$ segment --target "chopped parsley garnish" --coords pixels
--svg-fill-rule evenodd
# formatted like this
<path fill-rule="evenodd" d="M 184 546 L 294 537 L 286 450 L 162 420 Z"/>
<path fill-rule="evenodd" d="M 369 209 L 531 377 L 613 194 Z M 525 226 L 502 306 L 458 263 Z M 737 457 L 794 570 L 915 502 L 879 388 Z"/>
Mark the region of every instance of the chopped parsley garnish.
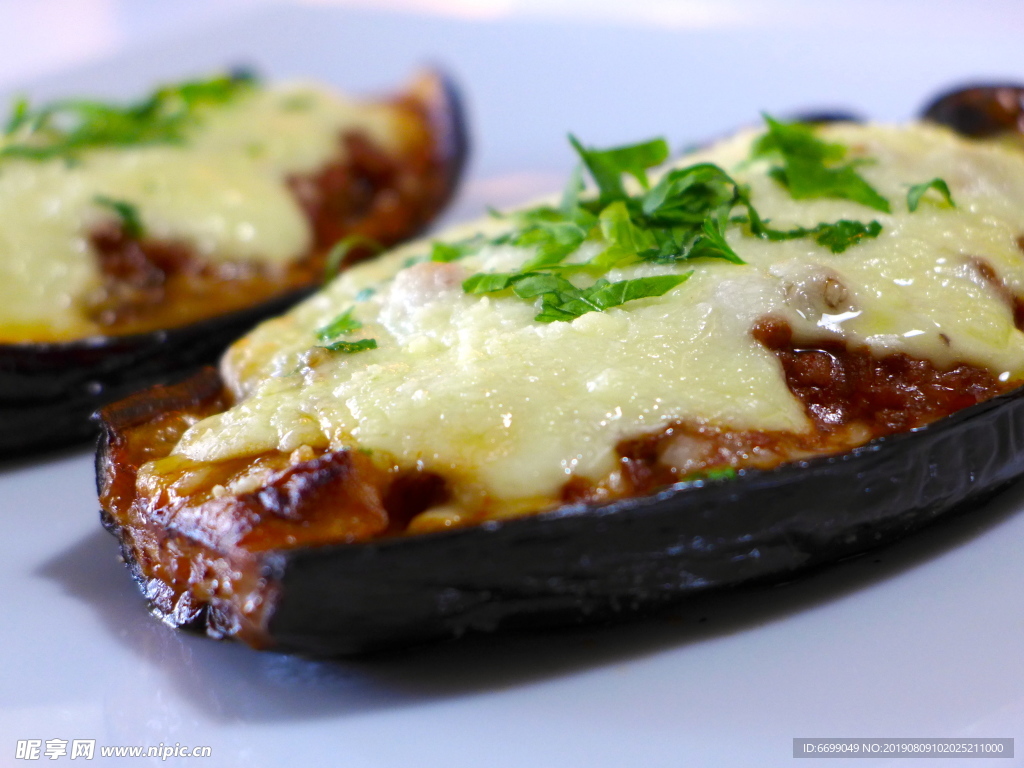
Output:
<path fill-rule="evenodd" d="M 692 482 L 728 480 L 735 479 L 739 474 L 736 469 L 730 466 L 719 466 L 686 474 L 680 480 L 688 483 Z"/>
<path fill-rule="evenodd" d="M 93 202 L 98 205 L 109 209 L 115 213 L 119 218 L 124 235 L 133 239 L 140 239 L 144 234 L 144 230 L 139 212 L 136 206 L 128 202 L 101 195 L 93 197 Z"/>
<path fill-rule="evenodd" d="M 351 307 L 315 332 L 319 341 L 329 341 L 339 336 L 350 334 L 362 328 L 364 324 L 352 316 L 355 307 Z M 375 339 L 369 338 L 353 341 L 337 340 L 325 345 L 325 349 L 338 352 L 351 353 L 377 348 L 377 343 Z"/>
<path fill-rule="evenodd" d="M 809 232 L 818 244 L 828 247 L 833 253 L 840 253 L 865 238 L 876 238 L 882 230 L 882 226 L 876 219 L 867 224 L 858 221 L 848 220 L 840 220 L 831 224 L 820 224 Z"/>
<path fill-rule="evenodd" d="M 487 240 L 481 235 L 477 235 L 471 238 L 451 243 L 447 243 L 440 241 L 433 241 L 432 246 L 430 260 L 436 262 L 452 262 L 478 250 Z"/>
<path fill-rule="evenodd" d="M 628 174 L 635 178 L 645 190 L 649 187 L 645 170 L 662 164 L 669 156 L 668 146 L 664 139 L 658 138 L 636 144 L 601 150 L 586 148 L 570 133 L 569 140 L 593 178 L 598 187 L 600 195 L 598 202 L 603 204 L 628 198 L 622 180 L 622 174 Z"/>
<path fill-rule="evenodd" d="M 947 183 L 942 178 L 935 178 L 929 181 L 911 186 L 907 194 L 907 204 L 910 212 L 915 212 L 925 194 L 930 190 L 934 190 L 940 194 L 948 206 L 955 208 L 956 206 Z"/>
<path fill-rule="evenodd" d="M 602 278 L 586 289 L 578 289 L 570 283 L 560 289 L 542 293 L 541 312 L 534 318 L 542 322 L 563 321 L 570 320 L 592 311 L 603 311 L 637 299 L 661 296 L 687 280 L 692 275 L 692 270 L 680 275 L 664 275 L 610 282 Z M 523 284 L 517 284 L 515 291 Z M 540 286 L 534 286 L 534 291 Z"/>
<path fill-rule="evenodd" d="M 367 287 L 362 289 L 356 294 L 355 299 L 356 302 L 363 302 L 367 300 L 371 297 L 376 293 L 375 289 L 371 287 Z"/>
<path fill-rule="evenodd" d="M 797 228 L 789 230 L 775 230 L 768 227 L 762 221 L 752 225 L 752 231 L 756 227 L 755 234 L 768 240 L 777 241 L 812 237 L 818 244 L 828 248 L 832 253 L 841 253 L 866 238 L 875 238 L 882 232 L 882 225 L 874 219 L 868 224 L 852 220 L 840 220 L 833 223 L 822 223 L 812 228 Z"/>
<path fill-rule="evenodd" d="M 323 347 L 331 351 L 347 353 L 354 353 L 377 348 L 377 343 L 375 339 L 370 338 L 356 341 L 347 341 L 341 340 L 333 342 Z"/>
<path fill-rule="evenodd" d="M 350 308 L 343 313 L 339 315 L 327 324 L 323 326 L 316 331 L 317 338 L 322 341 L 326 341 L 341 335 L 346 335 L 362 328 L 362 323 L 351 315 L 355 308 Z"/>
<path fill-rule="evenodd" d="M 637 299 L 660 296 L 686 280 L 692 272 L 610 282 L 601 276 L 612 270 L 645 261 L 671 265 L 697 258 L 718 258 L 742 265 L 743 261 L 724 238 L 735 206 L 749 207 L 745 190 L 721 169 L 708 163 L 670 171 L 651 189 L 646 170 L 665 161 L 669 150 L 662 138 L 606 150 L 585 148 L 574 136 L 569 139 L 583 162 L 572 176 L 558 208 L 544 206 L 513 215 L 518 226 L 490 241 L 477 237 L 448 246 L 433 244 L 432 260 L 450 261 L 480 249 L 485 244 L 531 247 L 535 254 L 515 273 L 477 273 L 463 283 L 465 292 L 479 294 L 511 290 L 522 299 L 539 300 L 538 322 L 567 321 L 591 311 L 602 311 Z M 587 241 L 597 242 L 604 247 L 588 261 L 567 261 Z M 585 167 L 599 190 L 596 199 L 583 199 L 582 171 Z M 567 277 L 575 273 L 585 275 L 595 280 L 588 286 L 576 285 Z M 623 176 L 634 177 L 642 190 L 635 195 L 627 191 Z"/>
<path fill-rule="evenodd" d="M 462 285 L 470 295 L 510 291 L 517 297 L 537 303 L 536 321 L 568 321 L 588 312 L 605 310 L 638 299 L 663 295 L 686 280 L 692 272 L 611 282 L 604 276 L 611 271 L 644 262 L 679 266 L 698 258 L 716 258 L 739 265 L 746 264 L 726 236 L 734 225 L 749 236 L 772 241 L 809 238 L 836 255 L 882 233 L 880 221 L 841 220 L 785 230 L 775 229 L 756 211 L 747 188 L 714 163 L 700 163 L 667 171 L 652 186 L 647 172 L 667 159 L 668 146 L 661 138 L 605 150 L 586 147 L 572 135 L 568 138 L 580 159 L 557 206 L 546 205 L 507 215 L 492 211 L 492 215 L 512 221 L 511 229 L 491 239 L 480 235 L 450 243 L 433 242 L 429 259 L 450 263 L 489 246 L 507 245 L 532 249 L 532 256 L 514 272 L 472 274 Z M 868 160 L 847 160 L 847 147 L 820 139 L 810 124 L 779 122 L 766 115 L 767 131 L 755 141 L 750 155 L 778 162 L 768 173 L 788 190 L 793 199 L 841 198 L 884 212 L 890 212 L 890 204 L 856 170 Z M 929 188 L 948 196 L 944 183 L 938 179 L 913 188 L 913 208 Z M 597 194 L 586 195 L 585 172 L 591 177 Z M 596 246 L 585 261 L 578 254 L 585 243 Z M 408 260 L 410 265 L 425 260 L 425 256 Z"/>
<path fill-rule="evenodd" d="M 768 130 L 754 145 L 752 154 L 755 158 L 770 157 L 781 159 L 782 165 L 773 167 L 769 173 L 774 179 L 787 188 L 794 199 L 827 198 L 847 199 L 882 212 L 891 212 L 889 201 L 877 192 L 857 171 L 858 161 L 842 163 L 847 149 L 839 144 L 825 142 L 815 136 L 813 127 L 803 123 L 781 123 L 764 114 Z"/>
<path fill-rule="evenodd" d="M 708 480 L 715 480 L 734 479 L 739 475 L 733 467 L 721 467 L 719 468 L 712 468 L 703 473 L 703 477 Z"/>
<path fill-rule="evenodd" d="M 380 253 L 385 247 L 375 239 L 359 234 L 352 234 L 342 238 L 333 245 L 326 258 L 324 269 L 324 282 L 328 282 L 338 274 L 347 257 L 356 249 L 368 250 L 372 254 Z"/>
<path fill-rule="evenodd" d="M 524 272 L 512 274 L 477 274 L 467 280 L 463 286 L 466 293 L 489 293 L 504 290 L 510 286 L 517 297 L 525 299 L 541 298 L 541 311 L 535 318 L 539 322 L 568 321 L 592 311 L 603 311 L 637 299 L 661 296 L 688 279 L 693 270 L 680 275 L 664 275 L 610 282 L 601 277 L 586 289 L 579 288 L 563 277 L 554 274 L 539 272 Z"/>
<path fill-rule="evenodd" d="M 79 151 L 103 147 L 182 143 L 185 139 L 186 131 L 196 123 L 202 108 L 227 102 L 253 86 L 255 79 L 251 73 L 241 72 L 161 87 L 142 101 L 126 105 L 87 100 L 59 100 L 35 109 L 23 98 L 16 102 L 6 126 L 6 143 L 0 150 L 0 158 L 14 157 L 32 160 L 44 160 L 56 157 L 74 158 Z"/>

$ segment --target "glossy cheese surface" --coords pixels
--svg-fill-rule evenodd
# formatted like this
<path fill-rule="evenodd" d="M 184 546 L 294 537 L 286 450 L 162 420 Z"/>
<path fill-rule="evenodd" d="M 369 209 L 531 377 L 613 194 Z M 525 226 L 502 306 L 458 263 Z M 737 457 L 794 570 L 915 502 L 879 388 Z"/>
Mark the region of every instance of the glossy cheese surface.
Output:
<path fill-rule="evenodd" d="M 63 158 L 35 161 L 7 158 L 0 162 L 0 340 L 72 338 L 96 331 L 80 309 L 84 298 L 100 286 L 100 267 L 88 241 L 90 231 L 115 215 L 110 208 L 96 204 L 97 195 L 128 203 L 137 209 L 148 237 L 184 244 L 200 257 L 215 263 L 241 260 L 276 267 L 304 255 L 311 244 L 311 228 L 288 184 L 288 176 L 314 172 L 343 154 L 342 131 L 360 130 L 385 148 L 398 142 L 398 129 L 387 106 L 353 101 L 316 85 L 298 84 L 248 90 L 225 104 L 205 108 L 183 142 L 87 150 L 70 162 Z"/>
<path fill-rule="evenodd" d="M 694 270 L 692 278 L 660 297 L 642 299 L 566 322 L 537 323 L 535 304 L 510 294 L 469 295 L 461 284 L 471 273 L 515 270 L 533 254 L 527 247 L 491 246 L 450 264 L 415 260 L 430 253 L 429 242 L 413 243 L 375 262 L 355 267 L 291 313 L 263 324 L 229 351 L 221 369 L 238 400 L 236 407 L 193 425 L 176 448 L 176 456 L 194 461 L 215 461 L 301 447 L 366 449 L 382 462 L 437 472 L 448 480 L 455 503 L 514 513 L 556 503 L 563 484 L 574 475 L 597 481 L 615 476 L 618 443 L 684 421 L 736 429 L 802 432 L 812 428 L 802 406 L 789 390 L 777 358 L 750 335 L 755 322 L 769 316 L 787 320 L 798 339 L 838 338 L 881 354 L 900 351 L 947 367 L 959 361 L 983 367 L 1007 382 L 1024 377 L 1024 335 L 1016 329 L 1009 294 L 1024 293 L 1024 155 L 1006 147 L 968 142 L 934 126 L 835 125 L 821 130 L 822 137 L 848 146 L 853 157 L 871 158 L 858 171 L 893 204 L 889 214 L 837 199 L 796 200 L 767 174 L 769 162 L 748 160 L 753 133 L 742 134 L 680 162 L 712 161 L 750 187 L 754 205 L 777 229 L 844 220 L 879 221 L 883 232 L 836 255 L 810 239 L 767 242 L 731 226 L 726 239 L 747 264 L 700 258 L 680 265 L 637 264 L 608 274 L 610 280 Z M 374 338 L 379 348 L 350 354 L 325 350 L 315 331 L 349 307 L 364 327 L 345 339 Z M 946 179 L 957 205 L 953 209 L 929 197 L 911 214 L 906 202 L 907 187 L 937 177 Z M 452 240 L 480 231 L 496 233 L 508 224 L 490 219 L 444 235 Z M 823 279 L 843 287 L 827 307 L 821 300 Z M 573 259 L 584 259 L 602 246 L 588 242 Z"/>

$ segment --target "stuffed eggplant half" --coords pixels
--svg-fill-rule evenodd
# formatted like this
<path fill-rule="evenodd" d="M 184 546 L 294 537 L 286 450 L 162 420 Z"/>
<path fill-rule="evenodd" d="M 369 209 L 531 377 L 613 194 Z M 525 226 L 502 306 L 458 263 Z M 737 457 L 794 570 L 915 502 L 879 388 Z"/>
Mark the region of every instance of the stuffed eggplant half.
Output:
<path fill-rule="evenodd" d="M 876 546 L 991 493 L 1024 471 L 1017 435 L 1024 424 L 1024 338 L 1020 300 L 1024 287 L 1024 154 L 1006 143 L 966 140 L 945 127 L 786 123 L 767 118 L 765 124 L 662 168 L 668 150 L 661 139 L 602 151 L 572 141 L 582 163 L 561 197 L 482 221 L 353 268 L 286 315 L 266 322 L 230 348 L 220 365 L 176 387 L 154 389 L 107 408 L 98 465 L 103 516 L 156 614 L 168 623 L 261 646 L 328 656 L 499 628 L 584 621 L 655 606 L 695 590 L 777 578 Z"/>
<path fill-rule="evenodd" d="M 142 101 L 127 106 L 79 100 L 60 101 L 36 108 L 19 101 L 0 141 L 0 361 L 0 452 L 17 455 L 30 448 L 47 448 L 95 434 L 89 417 L 99 405 L 213 362 L 228 344 L 263 318 L 284 310 L 322 281 L 325 267 L 338 268 L 418 233 L 448 201 L 459 177 L 466 151 L 463 118 L 455 92 L 444 76 L 428 71 L 392 97 L 358 100 L 311 82 L 265 86 L 244 72 L 162 87 Z"/>

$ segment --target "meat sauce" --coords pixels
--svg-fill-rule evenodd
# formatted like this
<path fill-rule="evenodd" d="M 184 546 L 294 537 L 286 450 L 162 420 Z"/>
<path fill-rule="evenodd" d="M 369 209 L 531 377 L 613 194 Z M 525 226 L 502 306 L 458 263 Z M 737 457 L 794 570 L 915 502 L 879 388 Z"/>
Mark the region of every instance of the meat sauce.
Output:
<path fill-rule="evenodd" d="M 814 428 L 806 434 L 724 430 L 710 425 L 677 423 L 660 432 L 619 443 L 625 496 L 637 494 L 718 469 L 765 468 L 811 456 L 844 452 L 879 437 L 917 428 L 1014 388 L 1017 384 L 1001 382 L 985 369 L 962 363 L 943 370 L 931 362 L 901 353 L 877 357 L 868 348 L 850 348 L 840 340 L 825 339 L 812 343 L 796 343 L 789 324 L 772 317 L 760 321 L 752 331 L 754 338 L 777 355 L 790 390 L 801 401 Z M 588 500 L 588 493 L 576 490 L 574 500 Z"/>
<path fill-rule="evenodd" d="M 288 185 L 305 213 L 314 234 L 311 252 L 282 270 L 247 261 L 215 264 L 202 260 L 189 245 L 129 235 L 120 224 L 110 223 L 91 231 L 89 239 L 100 266 L 102 287 L 84 302 L 83 312 L 110 334 L 127 334 L 177 326 L 240 309 L 318 282 L 329 250 L 340 238 L 357 233 L 388 247 L 414 234 L 428 222 L 445 194 L 443 174 L 436 172 L 437 157 L 426 114 L 413 100 L 398 100 L 397 105 L 404 145 L 400 153 L 386 153 L 361 132 L 346 132 L 340 139 L 339 157 L 314 174 L 290 177 Z M 344 266 L 374 254 L 366 245 L 353 247 L 346 256 Z"/>

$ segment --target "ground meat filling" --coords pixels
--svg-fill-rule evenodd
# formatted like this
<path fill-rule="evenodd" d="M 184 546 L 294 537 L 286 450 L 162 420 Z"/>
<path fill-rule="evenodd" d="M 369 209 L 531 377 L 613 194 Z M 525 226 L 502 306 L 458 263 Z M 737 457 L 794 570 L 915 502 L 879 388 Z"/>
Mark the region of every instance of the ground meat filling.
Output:
<path fill-rule="evenodd" d="M 775 353 L 783 367 L 789 388 L 804 405 L 819 431 L 826 434 L 854 423 L 868 428 L 871 438 L 915 428 L 1006 391 L 1009 387 L 983 368 L 961 363 L 947 370 L 939 369 L 929 361 L 898 353 L 877 358 L 866 348 L 848 348 L 843 342 L 826 340 L 810 344 L 795 344 L 788 325 L 776 320 L 764 320 L 752 331 L 755 338 Z"/>
<path fill-rule="evenodd" d="M 311 251 L 284 269 L 271 269 L 254 262 L 211 263 L 200 258 L 190 245 L 129 236 L 118 222 L 106 223 L 89 233 L 89 240 L 98 260 L 103 286 L 84 301 L 83 312 L 109 334 L 125 334 L 178 326 L 257 304 L 273 297 L 317 282 L 323 271 L 326 255 L 333 245 L 347 235 L 357 234 L 388 247 L 418 232 L 429 221 L 445 193 L 433 139 L 428 129 L 427 117 L 414 103 L 397 103 L 404 145 L 400 152 L 386 152 L 361 132 L 350 131 L 341 136 L 338 157 L 316 173 L 288 178 L 288 184 L 305 213 L 314 232 Z M 377 253 L 372 246 L 358 245 L 348 251 L 344 266 Z"/>
<path fill-rule="evenodd" d="M 83 309 L 87 317 L 102 326 L 106 332 L 122 334 L 176 326 L 247 307 L 302 284 L 304 273 L 311 277 L 315 272 L 300 267 L 283 274 L 272 273 L 255 263 L 233 262 L 217 265 L 198 258 L 193 248 L 186 244 L 129 236 L 120 224 L 111 222 L 92 231 L 88 239 L 98 260 L 102 278 L 101 288 L 85 299 Z"/>
<path fill-rule="evenodd" d="M 354 234 L 363 235 L 383 245 L 393 244 L 426 224 L 430 215 L 431 191 L 422 171 L 429 157 L 397 158 L 384 152 L 359 133 L 348 133 L 342 138 L 345 149 L 343 158 L 330 163 L 315 175 L 291 178 L 289 183 L 313 227 L 315 247 L 320 252 L 326 251 L 343 237 Z M 345 266 L 375 253 L 372 247 L 357 242 L 346 254 Z"/>
<path fill-rule="evenodd" d="M 427 510 L 440 506 L 449 500 L 449 493 L 446 481 L 442 476 L 421 470 L 408 470 L 399 472 L 388 488 L 383 499 L 383 505 L 387 515 L 388 522 L 385 534 L 392 535 L 404 533 L 412 520 Z"/>
<path fill-rule="evenodd" d="M 1014 388 L 1017 384 L 1001 382 L 984 368 L 961 363 L 942 370 L 929 361 L 899 353 L 878 357 L 866 348 L 850 348 L 840 340 L 824 339 L 811 343 L 795 343 L 790 325 L 776 318 L 766 318 L 753 327 L 752 336 L 777 356 L 791 391 L 802 403 L 815 428 L 808 434 L 724 430 L 710 425 L 676 423 L 658 433 L 623 441 L 616 447 L 621 458 L 623 495 L 639 494 L 686 479 L 704 476 L 710 471 L 751 467 L 765 469 L 810 456 L 844 452 L 881 436 L 914 429 Z M 566 494 L 575 501 L 593 500 L 599 484 L 585 488 L 577 482 Z"/>

